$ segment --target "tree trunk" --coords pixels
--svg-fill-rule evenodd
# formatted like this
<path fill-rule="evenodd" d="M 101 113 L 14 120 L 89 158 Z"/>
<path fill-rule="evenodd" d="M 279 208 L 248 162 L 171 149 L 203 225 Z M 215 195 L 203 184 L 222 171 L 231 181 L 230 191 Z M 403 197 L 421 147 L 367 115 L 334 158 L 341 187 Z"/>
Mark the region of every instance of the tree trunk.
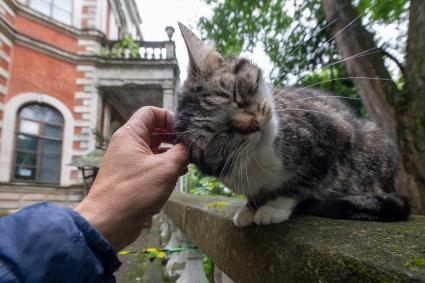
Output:
<path fill-rule="evenodd" d="M 424 38 L 424 17 L 421 18 L 420 6 L 424 6 L 425 0 L 413 0 L 411 11 L 411 24 L 409 30 L 408 56 L 409 60 L 409 49 L 412 54 L 410 60 L 415 62 L 411 68 L 408 60 L 407 64 L 408 84 L 414 81 L 407 94 L 398 90 L 384 64 L 382 54 L 376 53 L 344 61 L 347 72 L 351 77 L 376 78 L 374 79 L 353 79 L 353 83 L 365 106 L 371 119 L 384 129 L 390 136 L 396 140 L 402 153 L 402 161 L 399 167 L 399 173 L 397 177 L 397 186 L 399 190 L 408 196 L 415 212 L 420 213 L 425 213 L 425 179 L 422 171 L 425 170 L 424 145 L 425 139 L 423 135 L 425 127 L 424 113 L 425 109 L 423 101 L 425 100 L 424 89 L 424 61 L 420 62 L 415 61 L 417 54 L 423 52 L 420 56 L 424 56 L 425 45 L 418 47 L 414 39 L 421 31 Z M 335 38 L 339 52 L 344 59 L 376 47 L 373 37 L 361 24 L 361 19 L 355 20 L 358 15 L 350 0 L 322 0 L 324 11 L 328 22 L 336 20 L 331 27 L 331 31 Z M 412 86 L 415 86 L 415 96 L 410 95 Z M 415 100 L 423 100 L 417 104 Z M 421 69 L 422 76 L 418 74 Z M 420 87 L 422 92 L 417 92 Z M 412 21 L 412 17 L 417 20 Z"/>
<path fill-rule="evenodd" d="M 398 110 L 399 132 L 401 139 L 401 144 L 407 176 L 407 180 L 414 187 L 410 187 L 411 194 L 416 200 L 418 209 L 425 214 L 425 0 L 411 0 L 410 7 L 408 37 L 406 51 L 406 97 L 404 105 Z"/>

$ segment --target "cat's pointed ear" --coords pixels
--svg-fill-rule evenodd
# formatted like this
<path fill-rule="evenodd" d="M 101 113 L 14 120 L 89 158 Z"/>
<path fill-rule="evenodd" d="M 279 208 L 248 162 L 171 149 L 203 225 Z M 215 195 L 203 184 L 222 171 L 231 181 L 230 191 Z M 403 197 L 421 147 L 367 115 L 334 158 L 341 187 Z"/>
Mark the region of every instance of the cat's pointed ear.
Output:
<path fill-rule="evenodd" d="M 192 70 L 198 73 L 201 73 L 208 69 L 216 67 L 221 63 L 222 58 L 220 54 L 214 50 L 214 47 L 203 42 L 188 28 L 186 26 L 179 22 L 179 27 L 188 50 L 190 63 Z"/>

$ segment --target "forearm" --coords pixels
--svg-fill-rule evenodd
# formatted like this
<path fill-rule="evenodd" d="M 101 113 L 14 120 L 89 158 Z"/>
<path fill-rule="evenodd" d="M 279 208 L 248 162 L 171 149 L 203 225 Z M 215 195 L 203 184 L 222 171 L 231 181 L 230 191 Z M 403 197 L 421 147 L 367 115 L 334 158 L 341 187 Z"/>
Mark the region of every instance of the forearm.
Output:
<path fill-rule="evenodd" d="M 119 268 L 120 264 L 115 252 L 107 241 L 80 215 L 76 211 L 69 209 L 63 209 L 48 203 L 44 203 L 31 206 L 13 215 L 0 219 L 0 231 L 4 231 L 0 235 L 0 259 L 2 263 L 0 267 L 0 282 L 8 276 L 14 276 L 22 282 L 78 282 L 101 281 L 114 281 L 113 273 Z"/>

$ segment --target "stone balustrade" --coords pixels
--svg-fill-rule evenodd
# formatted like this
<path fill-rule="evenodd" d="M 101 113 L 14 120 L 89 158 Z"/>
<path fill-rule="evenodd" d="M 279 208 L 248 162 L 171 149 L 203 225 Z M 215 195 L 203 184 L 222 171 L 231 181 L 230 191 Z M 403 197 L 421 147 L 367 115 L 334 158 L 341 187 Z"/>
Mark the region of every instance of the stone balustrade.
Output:
<path fill-rule="evenodd" d="M 131 41 L 127 43 L 123 41 L 106 41 L 102 43 L 102 49 L 101 56 L 110 58 L 115 59 L 138 60 L 147 60 L 151 61 L 164 60 L 168 60 L 175 59 L 176 56 L 175 51 L 175 45 L 174 41 Z"/>
<path fill-rule="evenodd" d="M 165 276 L 173 281 L 177 283 L 190 283 L 194 282 L 201 283 L 209 283 L 204 271 L 203 264 L 204 254 L 198 250 L 188 250 L 190 251 L 179 252 L 174 254 L 168 259 L 165 270 Z M 179 228 L 177 228 L 169 218 L 162 214 L 161 217 L 161 238 L 169 240 L 163 249 L 184 248 L 193 247 L 195 246 L 185 235 Z"/>
<path fill-rule="evenodd" d="M 284 223 L 275 225 L 238 228 L 233 225 L 231 218 L 238 207 L 243 205 L 242 201 L 229 198 L 197 196 L 181 193 L 174 193 L 164 207 L 163 211 L 162 236 L 169 235 L 168 248 L 196 245 L 215 263 L 214 278 L 215 282 L 290 282 L 425 282 L 425 216 L 411 216 L 408 221 L 390 223 L 337 220 L 306 216 L 296 216 Z M 184 252 L 175 254 L 166 264 L 170 277 L 177 278 L 177 282 L 205 282 L 205 278 L 197 277 L 203 270 L 200 254 Z"/>

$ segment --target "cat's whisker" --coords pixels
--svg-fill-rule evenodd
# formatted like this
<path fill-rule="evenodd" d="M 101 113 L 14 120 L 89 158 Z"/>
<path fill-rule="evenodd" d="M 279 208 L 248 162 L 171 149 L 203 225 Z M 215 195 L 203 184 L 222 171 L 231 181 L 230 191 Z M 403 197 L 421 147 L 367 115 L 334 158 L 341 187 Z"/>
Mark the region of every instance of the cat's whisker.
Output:
<path fill-rule="evenodd" d="M 374 47 L 367 50 L 362 51 L 349 57 L 330 63 L 320 68 L 315 72 L 317 72 L 328 69 L 329 68 L 343 62 L 350 60 L 355 59 L 366 56 L 376 53 L 382 52 L 382 51 L 375 47 Z M 308 73 L 304 75 L 296 81 L 295 85 L 302 81 L 311 74 L 309 73 Z"/>
<path fill-rule="evenodd" d="M 201 76 L 192 71 L 191 70 L 188 74 L 191 76 L 192 76 L 193 79 L 201 84 L 203 88 L 204 88 L 209 91 L 214 91 L 214 90 L 210 88 L 208 83 L 200 77 Z"/>
<path fill-rule="evenodd" d="M 242 149 L 242 145 L 239 145 L 236 151 L 236 157 L 233 161 L 232 166 L 232 173 L 231 175 L 232 181 L 234 185 L 238 190 L 239 188 L 239 182 L 238 173 L 239 170 L 236 169 L 238 169 L 240 154 Z"/>
<path fill-rule="evenodd" d="M 289 55 L 291 55 L 297 51 L 300 47 L 304 45 L 311 40 L 316 36 L 319 34 L 328 27 L 336 21 L 336 19 L 335 19 L 328 23 L 322 28 L 311 37 L 307 40 L 306 41 L 302 41 L 299 45 L 290 52 Z"/>
<path fill-rule="evenodd" d="M 203 139 L 202 143 L 203 142 L 205 142 L 203 141 L 207 138 L 206 137 L 200 136 L 200 137 L 193 139 L 193 141 L 189 144 L 188 148 L 189 152 L 191 150 L 191 146 L 195 141 L 195 145 L 196 143 L 199 139 Z"/>
<path fill-rule="evenodd" d="M 318 69 L 316 72 L 323 70 L 324 70 L 340 63 L 343 62 L 350 60 L 355 59 L 366 56 L 376 53 L 382 52 L 381 50 L 375 47 L 369 49 L 368 50 L 362 51 L 349 57 L 339 60 L 335 62 L 330 63 Z M 304 74 L 301 78 L 297 79 L 296 84 L 303 81 L 304 79 L 310 75 L 310 73 Z"/>
<path fill-rule="evenodd" d="M 341 80 L 345 80 L 360 79 L 373 80 L 392 81 L 392 79 L 390 78 L 369 77 L 368 77 L 357 76 L 359 77 L 345 77 L 337 78 L 326 80 L 308 85 L 302 88 L 296 90 L 299 92 L 305 89 L 328 82 L 336 81 Z"/>
<path fill-rule="evenodd" d="M 340 30 L 334 34 L 331 38 L 326 41 L 325 43 L 327 43 L 333 40 L 334 39 L 341 33 L 346 29 L 356 22 L 358 20 L 369 10 L 378 4 L 379 3 L 375 3 L 373 4 L 372 4 L 368 7 L 361 13 Z"/>
<path fill-rule="evenodd" d="M 330 114 L 319 111 L 314 110 L 310 110 L 298 108 L 286 108 L 281 110 L 284 114 L 285 111 L 300 111 L 312 113 L 316 113 L 328 116 L 330 116 Z"/>
<path fill-rule="evenodd" d="M 243 171 L 244 167 L 243 169 L 244 166 L 245 168 L 246 181 L 249 194 L 251 196 L 251 200 L 253 201 L 255 207 L 257 207 L 257 204 L 255 203 L 254 196 L 251 190 L 249 181 L 248 172 L 247 174 L 249 161 L 248 155 L 249 153 L 248 151 L 249 147 L 247 144 L 244 149 L 243 153 L 246 152 L 247 156 L 246 154 L 247 159 L 246 163 L 245 163 L 242 168 L 241 166 L 241 170 Z M 243 160 L 242 158 L 242 164 L 243 162 L 244 158 Z M 243 158 L 243 155 L 242 156 Z"/>
<path fill-rule="evenodd" d="M 326 44 L 330 42 L 334 39 L 345 30 L 353 24 L 358 20 L 370 9 L 377 5 L 377 3 L 374 3 L 367 8 L 360 14 L 342 28 L 337 32 L 330 38 L 321 45 L 323 46 L 313 53 L 313 55 L 322 51 L 323 51 L 324 48 L 326 48 Z M 308 58 L 307 58 L 299 65 L 301 65 L 305 64 L 308 60 Z"/>
<path fill-rule="evenodd" d="M 228 156 L 226 161 L 221 171 L 218 179 L 221 179 L 223 173 L 225 172 L 226 168 L 226 167 L 233 156 L 235 152 L 236 151 L 232 151 L 229 156 Z"/>
<path fill-rule="evenodd" d="M 208 92 L 213 93 L 217 93 L 217 89 L 220 92 L 227 92 L 227 90 L 226 90 L 219 85 L 215 85 L 211 87 L 207 82 L 200 77 L 201 76 L 197 74 L 192 71 L 190 74 L 194 79 L 200 83 L 201 83 L 202 87 L 206 89 L 205 94 L 208 90 Z"/>
<path fill-rule="evenodd" d="M 321 96 L 317 96 L 311 97 L 298 99 L 291 101 L 288 103 L 284 103 L 284 105 L 289 105 L 293 103 L 305 100 L 315 99 L 320 98 L 338 98 L 343 99 L 356 100 L 360 100 L 360 98 L 352 97 L 345 97 L 334 95 L 319 95 Z"/>
<path fill-rule="evenodd" d="M 254 199 L 252 191 L 250 185 L 248 173 L 249 158 L 248 145 L 246 147 L 245 153 L 246 151 L 246 162 L 244 166 L 245 167 L 245 171 L 246 181 L 249 193 L 250 194 L 252 199 Z M 254 205 L 256 206 L 255 202 Z"/>
<path fill-rule="evenodd" d="M 265 169 L 257 159 L 256 160 L 254 153 L 252 156 L 253 160 L 257 163 L 262 170 L 272 176 L 275 176 L 275 174 Z"/>
<path fill-rule="evenodd" d="M 375 47 L 361 52 L 359 52 L 359 53 L 343 59 L 328 64 L 319 69 L 319 71 L 322 70 L 324 70 L 342 62 L 344 62 L 353 59 L 366 56 L 377 53 L 382 52 L 381 50 Z M 374 50 L 377 49 L 379 50 Z M 372 51 L 373 50 L 375 51 Z"/>
<path fill-rule="evenodd" d="M 240 183 L 240 189 L 243 189 L 243 184 L 241 172 L 242 172 L 242 165 L 241 167 L 242 159 L 242 153 L 244 148 L 242 147 L 238 155 L 238 157 L 235 164 L 238 169 L 237 171 L 238 181 L 238 187 Z M 240 163 L 239 161 L 240 159 Z"/>
<path fill-rule="evenodd" d="M 309 123 L 300 118 L 292 116 L 293 115 L 287 114 L 282 114 L 282 115 L 291 117 L 292 118 L 302 122 L 310 127 L 321 139 L 323 143 L 326 143 L 321 133 L 313 126 Z"/>

